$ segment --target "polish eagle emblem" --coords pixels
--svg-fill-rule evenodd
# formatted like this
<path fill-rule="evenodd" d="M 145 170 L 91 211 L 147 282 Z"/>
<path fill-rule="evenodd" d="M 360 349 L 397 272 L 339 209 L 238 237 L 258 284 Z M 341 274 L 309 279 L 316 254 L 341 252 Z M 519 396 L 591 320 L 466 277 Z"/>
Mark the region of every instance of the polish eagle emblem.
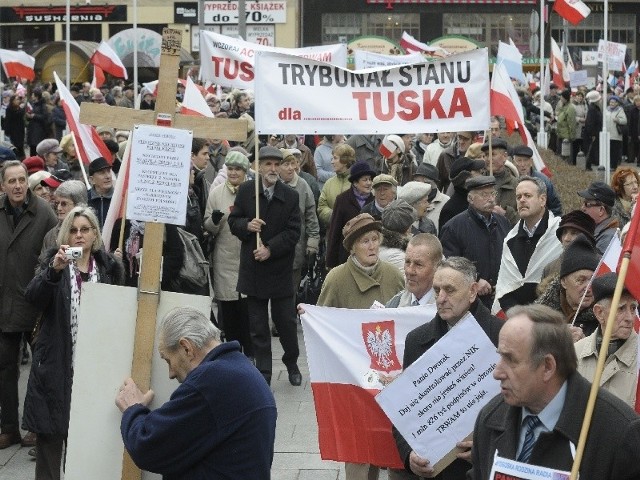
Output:
<path fill-rule="evenodd" d="M 388 372 L 401 369 L 401 365 L 396 353 L 395 342 L 395 325 L 393 320 L 362 324 L 362 331 L 364 343 L 371 360 L 370 368 L 377 371 Z"/>

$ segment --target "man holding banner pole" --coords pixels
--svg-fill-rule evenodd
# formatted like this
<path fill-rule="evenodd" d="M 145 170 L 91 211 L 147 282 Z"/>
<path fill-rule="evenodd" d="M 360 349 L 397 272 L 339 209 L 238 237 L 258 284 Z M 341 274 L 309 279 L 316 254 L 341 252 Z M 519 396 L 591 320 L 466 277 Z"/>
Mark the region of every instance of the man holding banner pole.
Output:
<path fill-rule="evenodd" d="M 581 480 L 628 480 L 640 478 L 640 463 L 633 460 L 640 444 L 640 422 L 636 413 L 618 398 L 603 390 L 591 386 L 576 370 L 577 362 L 572 336 L 561 314 L 551 308 L 540 305 L 516 306 L 507 312 L 508 318 L 500 333 L 498 348 L 500 359 L 493 373 L 494 378 L 500 381 L 501 393 L 489 402 L 479 414 L 475 424 L 472 453 L 473 466 L 469 477 L 473 480 L 487 480 L 497 453 L 503 458 L 527 464 L 567 471 L 573 466 L 580 467 Z M 593 427 L 588 440 L 580 432 L 580 426 L 585 415 Z M 593 396 L 589 403 L 594 406 L 592 419 L 587 404 L 588 393 L 591 388 Z M 603 348 L 607 348 L 608 338 L 605 333 Z M 583 460 L 580 451 L 580 441 L 585 453 Z"/>

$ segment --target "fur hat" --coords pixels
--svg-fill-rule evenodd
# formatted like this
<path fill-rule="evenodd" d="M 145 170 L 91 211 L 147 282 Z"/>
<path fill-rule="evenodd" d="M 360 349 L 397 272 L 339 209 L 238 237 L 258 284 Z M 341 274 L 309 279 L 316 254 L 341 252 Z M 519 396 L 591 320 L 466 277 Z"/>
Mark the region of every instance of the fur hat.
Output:
<path fill-rule="evenodd" d="M 417 219 L 416 210 L 406 201 L 402 199 L 397 199 L 388 204 L 382 212 L 382 226 L 386 229 L 400 233 L 405 233 Z M 421 184 L 425 186 L 429 184 Z"/>
<path fill-rule="evenodd" d="M 350 174 L 348 178 L 349 182 L 353 183 L 365 175 L 369 175 L 372 179 L 376 176 L 376 172 L 372 169 L 366 161 L 358 161 L 351 166 L 350 170 Z"/>
<path fill-rule="evenodd" d="M 556 231 L 556 235 L 560 241 L 565 228 L 572 228 L 582 233 L 595 245 L 594 233 L 596 225 L 592 217 L 580 210 L 574 210 L 567 213 L 562 216 L 558 227 Z"/>
<path fill-rule="evenodd" d="M 346 251 L 349 252 L 354 242 L 364 233 L 374 230 L 381 231 L 382 227 L 381 222 L 377 221 L 368 213 L 361 213 L 347 222 L 343 228 L 342 232 L 344 237 L 343 241 L 343 245 Z"/>
<path fill-rule="evenodd" d="M 600 256 L 597 252 L 594 245 L 582 234 L 579 234 L 574 241 L 567 246 L 563 254 L 560 269 L 560 279 L 579 270 L 586 270 L 595 271 L 599 264 Z"/>

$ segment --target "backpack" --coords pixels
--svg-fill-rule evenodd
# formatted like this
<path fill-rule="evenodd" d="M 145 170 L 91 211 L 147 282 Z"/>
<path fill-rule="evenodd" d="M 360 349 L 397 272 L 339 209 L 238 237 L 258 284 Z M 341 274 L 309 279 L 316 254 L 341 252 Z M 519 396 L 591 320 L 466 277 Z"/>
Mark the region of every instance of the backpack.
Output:
<path fill-rule="evenodd" d="M 179 278 L 180 290 L 184 293 L 196 293 L 200 294 L 204 291 L 209 289 L 209 263 L 206 259 L 196 236 L 179 227 L 177 229 L 178 235 L 182 243 L 184 254 L 184 259 L 183 264 L 178 274 Z"/>

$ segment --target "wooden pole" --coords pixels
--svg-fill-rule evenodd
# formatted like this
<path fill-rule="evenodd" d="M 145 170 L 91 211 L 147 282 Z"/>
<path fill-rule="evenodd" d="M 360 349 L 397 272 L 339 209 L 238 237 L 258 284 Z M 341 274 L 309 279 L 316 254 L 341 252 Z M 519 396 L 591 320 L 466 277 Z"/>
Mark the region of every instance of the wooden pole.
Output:
<path fill-rule="evenodd" d="M 492 133 L 490 128 L 488 138 L 489 138 L 488 142 L 489 148 L 488 147 L 489 163 L 489 175 L 492 176 L 493 174 L 493 169 L 492 148 Z"/>
<path fill-rule="evenodd" d="M 259 201 L 259 184 L 260 180 L 259 169 L 259 140 L 257 132 L 254 127 L 254 160 L 255 180 L 254 184 L 255 188 L 255 204 L 256 218 L 260 218 Z M 256 248 L 260 248 L 261 242 L 260 233 L 258 232 L 256 235 Z"/>

